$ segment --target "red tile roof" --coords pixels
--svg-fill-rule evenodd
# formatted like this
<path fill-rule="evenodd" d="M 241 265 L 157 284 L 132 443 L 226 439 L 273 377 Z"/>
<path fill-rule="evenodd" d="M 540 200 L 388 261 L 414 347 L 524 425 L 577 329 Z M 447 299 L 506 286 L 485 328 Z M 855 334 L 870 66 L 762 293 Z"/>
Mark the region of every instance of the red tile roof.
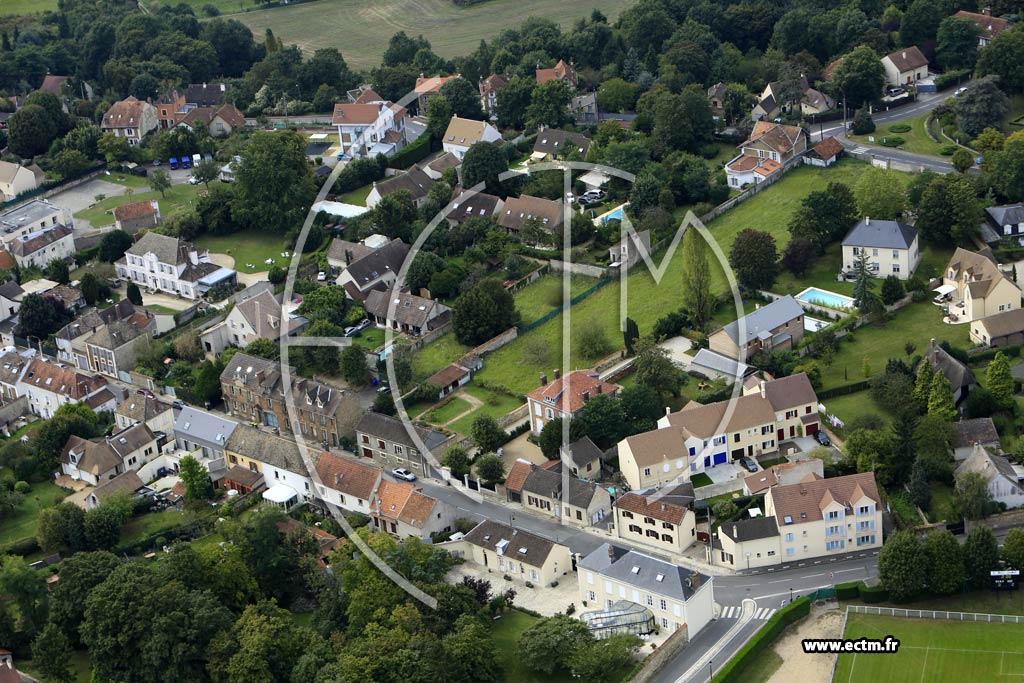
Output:
<path fill-rule="evenodd" d="M 670 503 L 648 498 L 638 493 L 631 492 L 624 495 L 615 501 L 615 506 L 620 509 L 629 511 L 635 514 L 650 517 L 678 525 L 682 523 L 687 511 L 685 507 Z"/>
<path fill-rule="evenodd" d="M 532 464 L 527 461 L 517 459 L 507 474 L 505 484 L 506 489 L 512 491 L 521 491 L 532 468 Z"/>
<path fill-rule="evenodd" d="M 993 38 L 1010 26 L 1008 20 L 981 13 L 975 13 L 962 10 L 957 12 L 954 16 L 963 19 L 969 19 L 975 22 L 987 38 Z"/>
<path fill-rule="evenodd" d="M 374 490 L 380 477 L 380 471 L 377 467 L 360 463 L 328 452 L 324 452 L 317 463 L 316 470 L 324 486 L 355 497 L 359 499 L 368 501 L 372 498 Z"/>
<path fill-rule="evenodd" d="M 817 143 L 812 149 L 812 153 L 822 159 L 826 160 L 835 156 L 844 151 L 844 146 L 834 136 L 830 136 Z"/>
<path fill-rule="evenodd" d="M 555 406 L 563 411 L 573 414 L 581 410 L 586 401 L 583 394 L 588 393 L 588 398 L 592 398 L 603 393 L 613 395 L 621 388 L 617 385 L 599 380 L 594 374 L 592 370 L 576 370 L 565 376 L 536 389 L 529 394 L 529 398 L 546 405 Z"/>
<path fill-rule="evenodd" d="M 144 200 L 115 207 L 113 211 L 115 219 L 119 221 L 135 219 L 150 215 L 154 215 L 158 213 L 157 202 L 154 200 Z"/>

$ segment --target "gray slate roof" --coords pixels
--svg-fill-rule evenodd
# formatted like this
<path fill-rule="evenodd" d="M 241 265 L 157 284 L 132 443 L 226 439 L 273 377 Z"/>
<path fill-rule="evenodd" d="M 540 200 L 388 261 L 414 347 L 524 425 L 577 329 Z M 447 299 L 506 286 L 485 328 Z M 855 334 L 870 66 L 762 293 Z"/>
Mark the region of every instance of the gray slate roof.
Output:
<path fill-rule="evenodd" d="M 297 445 L 294 441 L 257 428 L 242 425 L 238 425 L 226 441 L 225 449 L 232 452 L 274 467 L 307 477 L 308 473 L 302 459 Z"/>
<path fill-rule="evenodd" d="M 155 441 L 156 437 L 145 423 L 138 423 L 112 435 L 107 440 L 110 446 L 122 459 L 142 447 L 148 443 Z"/>
<path fill-rule="evenodd" d="M 732 376 L 745 376 L 748 372 L 753 371 L 751 367 L 710 350 L 702 348 L 695 355 L 689 367 L 705 368 Z"/>
<path fill-rule="evenodd" d="M 397 275 L 409 251 L 409 246 L 399 239 L 394 239 L 384 246 L 350 263 L 347 269 L 352 278 L 360 288 L 379 278 L 384 272 L 391 271 Z"/>
<path fill-rule="evenodd" d="M 843 246 L 852 246 L 891 249 L 909 249 L 917 236 L 917 232 L 915 228 L 896 221 L 864 218 L 851 229 L 842 242 Z"/>
<path fill-rule="evenodd" d="M 561 449 L 562 460 L 577 468 L 580 472 L 584 471 L 587 464 L 595 461 L 599 462 L 602 456 L 602 452 L 600 448 L 596 446 L 589 436 L 585 436 L 580 439 L 569 444 Z"/>
<path fill-rule="evenodd" d="M 963 387 L 968 387 L 978 384 L 971 369 L 953 357 L 933 340 L 924 355 L 934 370 L 941 371 L 949 381 L 954 392 Z"/>
<path fill-rule="evenodd" d="M 721 524 L 718 531 L 737 542 L 742 542 L 770 537 L 778 535 L 778 526 L 774 516 L 764 516 L 753 518 L 749 518 Z"/>
<path fill-rule="evenodd" d="M 1024 204 L 1019 203 L 1011 205 L 997 206 L 987 208 L 986 211 L 993 222 L 1000 226 L 1024 223 Z"/>
<path fill-rule="evenodd" d="M 410 437 L 403 422 L 392 417 L 378 413 L 368 412 L 362 416 L 355 428 L 357 432 L 364 433 L 413 448 L 419 448 Z M 425 445 L 432 451 L 449 439 L 445 434 L 431 429 L 416 427 L 417 432 Z"/>
<path fill-rule="evenodd" d="M 684 602 L 690 599 L 701 585 L 710 581 L 711 577 L 672 564 L 633 550 L 625 551 L 621 548 L 605 543 L 579 562 L 578 566 L 647 592 L 671 597 Z"/>
<path fill-rule="evenodd" d="M 180 243 L 178 239 L 159 234 L 155 232 L 149 231 L 133 245 L 128 249 L 126 253 L 137 256 L 142 256 L 151 252 L 155 254 L 161 263 L 178 264 L 184 262 L 179 250 Z"/>
<path fill-rule="evenodd" d="M 203 441 L 224 447 L 228 439 L 238 425 L 236 421 L 188 406 L 181 410 L 175 422 L 174 430 L 176 438 L 186 438 L 193 441 Z"/>
<path fill-rule="evenodd" d="M 514 529 L 507 525 L 491 520 L 483 520 L 466 535 L 465 540 L 478 547 L 497 552 L 499 544 L 506 542 L 502 555 L 506 558 L 536 567 L 542 567 L 554 546 L 554 542 L 520 529 Z"/>
<path fill-rule="evenodd" d="M 115 410 L 116 415 L 125 417 L 134 422 L 145 422 L 167 411 L 172 410 L 172 406 L 155 398 L 133 394 L 126 398 Z"/>
<path fill-rule="evenodd" d="M 744 316 L 746 329 L 744 338 L 740 340 L 739 321 L 735 321 L 723 327 L 727 334 L 740 346 L 747 344 L 751 340 L 756 338 L 762 333 L 769 333 L 773 330 L 804 314 L 803 309 L 793 296 L 787 295 Z"/>
<path fill-rule="evenodd" d="M 977 443 L 984 445 L 1000 443 L 1000 438 L 993 421 L 990 417 L 984 417 L 957 421 L 953 424 L 954 432 L 954 447 L 959 448 L 971 446 Z"/>

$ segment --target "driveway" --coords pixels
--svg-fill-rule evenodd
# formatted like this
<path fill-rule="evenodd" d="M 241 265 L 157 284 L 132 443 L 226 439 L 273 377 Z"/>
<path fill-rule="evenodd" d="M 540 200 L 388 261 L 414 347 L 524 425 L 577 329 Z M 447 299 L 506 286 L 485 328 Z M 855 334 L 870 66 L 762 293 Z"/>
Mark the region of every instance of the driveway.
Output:
<path fill-rule="evenodd" d="M 737 479 L 741 479 L 748 474 L 744 468 L 732 463 L 725 463 L 712 467 L 706 468 L 704 471 L 714 483 L 723 483 L 735 481 Z"/>
<path fill-rule="evenodd" d="M 162 293 L 155 293 L 151 294 L 143 291 L 143 305 L 155 305 L 162 306 L 177 311 L 185 310 L 195 303 L 194 301 L 177 297 Z"/>
<path fill-rule="evenodd" d="M 506 468 L 506 472 L 509 471 L 517 459 L 521 459 L 526 460 L 537 465 L 542 465 L 548 462 L 547 458 L 544 456 L 539 447 L 527 440 L 530 434 L 529 431 L 518 436 L 503 446 L 503 458 Z"/>
<path fill-rule="evenodd" d="M 660 347 L 667 350 L 672 360 L 684 367 L 688 367 L 694 358 L 688 352 L 692 347 L 692 341 L 684 336 L 678 336 L 665 340 L 659 344 Z"/>

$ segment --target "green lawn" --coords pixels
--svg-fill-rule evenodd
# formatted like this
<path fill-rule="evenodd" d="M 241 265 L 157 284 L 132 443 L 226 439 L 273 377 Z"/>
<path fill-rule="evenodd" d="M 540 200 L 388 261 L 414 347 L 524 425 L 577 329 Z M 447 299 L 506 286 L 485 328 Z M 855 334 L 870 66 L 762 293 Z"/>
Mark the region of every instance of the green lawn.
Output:
<path fill-rule="evenodd" d="M 352 191 L 338 197 L 337 201 L 348 204 L 359 206 L 366 206 L 366 199 L 373 186 L 372 183 Z"/>
<path fill-rule="evenodd" d="M 950 487 L 941 482 L 933 481 L 930 484 L 931 495 L 930 508 L 926 513 L 930 521 L 937 522 L 945 520 L 950 521 L 954 521 L 953 498 L 953 492 Z"/>
<path fill-rule="evenodd" d="M 249 230 L 226 235 L 203 235 L 195 241 L 196 245 L 207 249 L 211 252 L 229 255 L 235 259 L 234 269 L 240 272 L 260 272 L 268 270 L 270 266 L 263 262 L 269 258 L 275 259 L 276 265 L 286 268 L 290 265 L 290 258 L 284 258 L 280 255 L 286 250 L 281 235 Z M 251 263 L 255 267 L 251 268 L 246 265 Z"/>
<path fill-rule="evenodd" d="M 200 193 L 206 191 L 204 187 L 200 185 L 193 186 L 186 183 L 174 185 L 167 190 L 165 196 L 161 196 L 159 192 L 151 191 L 142 191 L 141 187 L 131 194 L 105 198 L 91 207 L 75 213 L 73 217 L 89 221 L 94 228 L 114 224 L 113 209 L 118 206 L 139 201 L 157 199 L 159 204 L 161 216 L 165 220 L 171 215 L 189 205 Z M 125 182 L 130 185 L 134 183 Z"/>
<path fill-rule="evenodd" d="M 878 416 L 884 421 L 888 421 L 886 413 L 874 401 L 869 390 L 865 390 L 853 393 L 821 400 L 826 408 L 827 414 L 835 415 L 847 425 L 857 418 L 867 414 L 873 414 Z M 836 431 L 842 433 L 841 429 Z"/>
<path fill-rule="evenodd" d="M 853 182 L 868 166 L 853 160 L 845 160 L 827 169 L 804 166 L 792 171 L 776 184 L 721 216 L 707 226 L 723 252 L 727 254 L 736 235 L 745 228 L 755 227 L 775 235 L 780 251 L 789 240 L 787 227 L 790 217 L 807 193 L 824 188 L 831 181 Z M 503 386 L 518 393 L 526 393 L 535 387 L 540 372 L 550 369 L 550 353 L 538 358 L 537 348 L 560 349 L 562 340 L 562 318 L 558 316 L 513 342 L 488 355 L 478 377 L 486 382 Z M 628 313 L 637 323 L 642 334 L 648 334 L 657 319 L 681 306 L 680 290 L 684 274 L 681 249 L 676 250 L 660 284 L 643 268 L 634 270 L 628 279 Z M 613 282 L 570 309 L 574 326 L 585 320 L 596 322 L 603 330 L 613 349 L 621 345 L 619 321 L 620 282 Z M 725 278 L 715 260 L 713 264 L 713 284 L 720 292 L 725 290 Z M 581 358 L 572 362 L 575 367 L 583 368 L 594 359 Z M 722 314 L 726 321 L 736 319 L 732 309 Z"/>
<path fill-rule="evenodd" d="M 462 390 L 482 401 L 484 405 L 471 413 L 452 423 L 450 428 L 462 434 L 469 434 L 473 420 L 482 415 L 486 415 L 496 419 L 523 405 L 522 401 L 507 395 L 498 393 L 470 383 Z"/>
<path fill-rule="evenodd" d="M 351 338 L 354 345 L 370 350 L 376 350 L 385 344 L 385 330 L 374 325 L 362 331 Z"/>
<path fill-rule="evenodd" d="M 457 341 L 453 332 L 449 332 L 441 337 L 425 345 L 415 352 L 413 356 L 413 367 L 414 375 L 417 380 L 423 380 L 468 353 L 473 348 L 462 344 Z M 489 355 L 485 360 L 485 365 L 489 359 Z"/>
<path fill-rule="evenodd" d="M 47 11 L 57 11 L 57 0 L 4 0 L 0 5 L 0 15 L 13 15 L 32 14 Z"/>
<path fill-rule="evenodd" d="M 944 340 L 955 346 L 969 348 L 969 324 L 951 325 L 942 322 L 942 310 L 928 301 L 910 304 L 899 310 L 881 328 L 868 324 L 858 329 L 853 335 L 853 339 L 846 338 L 841 341 L 839 349 L 831 366 L 822 369 L 822 388 L 826 389 L 859 381 L 865 378 L 863 371 L 866 358 L 870 377 L 882 373 L 889 358 L 905 358 L 904 344 L 910 340 L 917 345 L 916 353 L 921 353 L 933 337 L 939 342 Z"/>
<path fill-rule="evenodd" d="M 187 518 L 185 514 L 171 509 L 158 512 L 147 513 L 129 520 L 122 529 L 121 536 L 121 545 L 130 544 L 152 535 L 182 524 Z"/>
<path fill-rule="evenodd" d="M 711 485 L 713 482 L 707 474 L 701 472 L 691 476 L 691 482 L 694 488 L 699 488 L 705 486 Z"/>
<path fill-rule="evenodd" d="M 535 282 L 521 289 L 514 295 L 516 306 L 522 317 L 522 321 L 524 325 L 535 321 L 555 308 L 560 308 L 563 304 L 563 278 L 561 273 L 553 273 L 541 277 Z M 598 283 L 598 279 L 574 274 L 570 279 L 569 299 L 572 298 Z"/>
<path fill-rule="evenodd" d="M 518 640 L 522 633 L 540 620 L 517 610 L 511 610 L 492 623 L 491 630 L 493 643 L 498 652 L 498 657 L 503 669 L 503 680 L 507 683 L 573 683 L 578 680 L 563 672 L 557 672 L 553 675 L 537 673 L 525 667 L 519 654 Z M 620 683 L 634 668 L 630 666 L 605 678 L 608 683 Z"/>
<path fill-rule="evenodd" d="M 431 411 L 424 416 L 425 421 L 438 425 L 443 425 L 459 415 L 471 409 L 472 405 L 467 401 L 455 395 L 443 405 Z"/>
<path fill-rule="evenodd" d="M 932 597 L 907 603 L 896 604 L 885 602 L 878 605 L 883 606 L 901 608 L 929 610 L 943 610 L 989 614 L 1001 614 L 1024 615 L 1024 590 L 1013 593 L 1004 593 L 985 590 L 954 594 L 941 597 Z M 858 600 L 848 601 L 852 604 L 863 604 Z"/>
<path fill-rule="evenodd" d="M 0 548 L 12 543 L 35 535 L 38 516 L 41 510 L 58 504 L 64 497 L 68 495 L 68 491 L 51 482 L 32 483 L 32 490 L 26 494 L 21 504 L 13 514 L 5 518 L 0 526 Z"/>
<path fill-rule="evenodd" d="M 356 0 L 321 0 L 321 1 L 247 12 L 232 17 L 244 22 L 257 36 L 263 36 L 269 27 L 286 45 L 297 44 L 307 55 L 319 48 L 334 47 L 340 49 L 351 69 L 365 70 L 379 66 L 389 37 L 402 29 L 411 35 L 422 34 L 431 44 L 433 51 L 445 59 L 465 55 L 477 48 L 481 39 L 488 39 L 507 28 L 519 26 L 528 16 L 541 16 L 567 27 L 577 20 L 588 16 L 593 9 L 600 10 L 612 24 L 621 11 L 632 3 L 618 0 L 595 0 L 584 5 L 577 3 L 552 3 L 547 0 L 494 0 L 462 8 L 447 0 L 384 0 L 370 4 Z M 223 4 L 224 11 L 238 7 L 243 0 L 232 0 Z M 202 6 L 207 0 L 190 0 L 190 4 Z M 252 9 L 252 0 L 248 0 L 243 8 Z"/>
<path fill-rule="evenodd" d="M 928 135 L 926 128 L 928 113 L 920 116 L 889 124 L 880 125 L 875 132 L 869 135 L 848 135 L 850 139 L 862 144 L 880 146 L 884 137 L 899 137 L 904 139 L 905 143 L 897 148 L 908 152 L 936 156 L 941 156 L 940 150 L 949 143 L 937 143 Z M 889 129 L 895 125 L 911 125 L 911 131 L 895 133 Z M 870 136 L 874 138 L 874 142 L 869 141 Z"/>
<path fill-rule="evenodd" d="M 857 614 L 849 614 L 844 638 L 883 639 L 890 635 L 900 641 L 899 652 L 890 654 L 844 654 L 839 657 L 833 680 L 850 683 L 885 681 L 889 683 L 918 683 L 922 681 L 1020 681 L 1024 676 L 1024 625 L 920 619 L 909 619 Z"/>

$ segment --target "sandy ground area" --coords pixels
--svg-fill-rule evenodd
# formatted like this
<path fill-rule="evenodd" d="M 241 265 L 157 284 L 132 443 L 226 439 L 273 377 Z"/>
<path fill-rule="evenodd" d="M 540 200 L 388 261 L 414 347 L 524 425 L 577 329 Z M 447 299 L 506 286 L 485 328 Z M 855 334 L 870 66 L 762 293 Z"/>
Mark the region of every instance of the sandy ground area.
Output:
<path fill-rule="evenodd" d="M 774 650 L 783 660 L 781 667 L 768 679 L 768 683 L 791 683 L 796 680 L 802 683 L 830 683 L 836 654 L 804 654 L 801 641 L 807 638 L 842 638 L 843 613 L 838 609 L 812 608 L 811 614 L 801 622 L 796 630 L 788 632 L 775 643 Z"/>
<path fill-rule="evenodd" d="M 268 271 L 263 271 L 251 273 L 236 271 L 236 277 L 237 281 L 247 287 L 258 282 L 267 280 Z M 226 254 L 211 252 L 209 255 L 212 262 L 219 266 L 235 269 L 235 259 L 231 256 Z"/>
<path fill-rule="evenodd" d="M 503 460 L 506 466 L 506 472 L 512 467 L 517 459 L 523 459 L 538 465 L 543 465 L 548 461 L 541 451 L 539 447 L 529 442 L 528 439 L 530 433 L 526 432 L 518 436 L 503 447 Z"/>

